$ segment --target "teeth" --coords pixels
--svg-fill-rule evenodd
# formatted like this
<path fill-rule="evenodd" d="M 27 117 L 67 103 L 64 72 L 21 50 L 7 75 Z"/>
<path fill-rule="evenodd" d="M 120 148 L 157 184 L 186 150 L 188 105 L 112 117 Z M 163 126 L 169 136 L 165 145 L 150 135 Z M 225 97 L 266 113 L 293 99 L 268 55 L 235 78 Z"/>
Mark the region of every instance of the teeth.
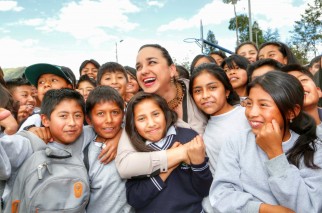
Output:
<path fill-rule="evenodd" d="M 144 79 L 144 83 L 149 83 L 154 81 L 156 79 L 154 78 L 146 78 L 148 79 Z"/>

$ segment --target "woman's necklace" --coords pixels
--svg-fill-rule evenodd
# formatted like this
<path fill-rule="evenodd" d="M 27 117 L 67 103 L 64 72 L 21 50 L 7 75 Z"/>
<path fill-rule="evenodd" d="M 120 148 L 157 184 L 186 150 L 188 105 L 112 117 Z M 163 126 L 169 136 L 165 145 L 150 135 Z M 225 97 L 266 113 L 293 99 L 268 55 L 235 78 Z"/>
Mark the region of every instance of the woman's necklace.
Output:
<path fill-rule="evenodd" d="M 168 102 L 167 102 L 170 109 L 174 110 L 180 105 L 182 101 L 184 96 L 184 92 L 183 85 L 182 85 L 178 82 L 174 83 L 176 84 L 176 95 L 173 99 Z"/>

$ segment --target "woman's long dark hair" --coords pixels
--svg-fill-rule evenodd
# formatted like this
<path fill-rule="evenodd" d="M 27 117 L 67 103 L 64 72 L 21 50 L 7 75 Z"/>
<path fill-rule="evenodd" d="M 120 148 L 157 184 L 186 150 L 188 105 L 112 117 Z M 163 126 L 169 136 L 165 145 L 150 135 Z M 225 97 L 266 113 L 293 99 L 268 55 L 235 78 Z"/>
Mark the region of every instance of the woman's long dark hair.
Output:
<path fill-rule="evenodd" d="M 257 85 L 258 85 L 271 96 L 278 108 L 283 118 L 284 126 L 288 125 L 290 129 L 300 135 L 294 145 L 286 154 L 290 163 L 298 167 L 300 166 L 301 158 L 303 157 L 305 166 L 315 169 L 319 168 L 314 162 L 314 154 L 316 150 L 316 142 L 317 138 L 316 133 L 316 125 L 314 119 L 303 111 L 302 112 L 304 97 L 304 91 L 302 85 L 294 76 L 281 72 L 269 72 L 262 76 L 258 77 L 250 83 L 249 83 L 247 91 L 249 93 L 250 89 Z M 300 113 L 293 119 L 292 123 L 287 120 L 286 115 L 293 111 L 296 116 L 294 111 L 295 107 L 300 107 Z"/>
<path fill-rule="evenodd" d="M 131 142 L 138 152 L 139 151 L 146 152 L 153 151 L 155 151 L 154 150 L 145 144 L 146 139 L 141 136 L 136 129 L 134 120 L 135 118 L 134 114 L 134 110 L 135 106 L 145 100 L 151 100 L 153 101 L 160 107 L 164 114 L 166 121 L 166 132 L 177 120 L 177 116 L 176 112 L 172 111 L 169 107 L 166 101 L 160 96 L 156 94 L 143 92 L 139 92 L 135 95 L 134 95 L 130 101 L 127 106 L 125 130 L 129 137 Z"/>

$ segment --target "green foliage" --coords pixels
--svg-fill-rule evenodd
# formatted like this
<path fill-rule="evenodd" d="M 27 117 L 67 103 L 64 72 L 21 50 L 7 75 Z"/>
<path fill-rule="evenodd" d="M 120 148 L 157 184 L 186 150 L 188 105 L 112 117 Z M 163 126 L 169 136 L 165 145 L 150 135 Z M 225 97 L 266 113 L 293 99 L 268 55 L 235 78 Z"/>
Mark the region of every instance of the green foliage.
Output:
<path fill-rule="evenodd" d="M 214 33 L 212 32 L 214 31 L 208 30 L 207 36 L 206 40 L 209 42 L 213 43 L 214 44 L 218 44 L 218 41 L 217 41 Z M 204 49 L 204 53 L 208 55 L 210 53 L 214 51 L 219 50 L 219 49 L 209 45 L 205 45 Z"/>
<path fill-rule="evenodd" d="M 263 38 L 264 42 L 273 41 L 280 41 L 280 37 L 279 33 L 277 29 L 276 28 L 274 32 L 271 28 L 268 28 L 267 31 L 266 30 L 263 36 Z"/>
<path fill-rule="evenodd" d="M 315 0 L 313 5 L 309 4 L 307 5 L 308 7 L 302 15 L 300 21 L 295 21 L 294 30 L 290 32 L 292 33 L 290 45 L 295 52 L 297 52 L 297 56 L 299 60 L 304 61 L 308 61 L 308 56 L 311 54 L 317 55 L 318 48 L 317 50 L 318 45 L 322 43 L 322 0 Z"/>

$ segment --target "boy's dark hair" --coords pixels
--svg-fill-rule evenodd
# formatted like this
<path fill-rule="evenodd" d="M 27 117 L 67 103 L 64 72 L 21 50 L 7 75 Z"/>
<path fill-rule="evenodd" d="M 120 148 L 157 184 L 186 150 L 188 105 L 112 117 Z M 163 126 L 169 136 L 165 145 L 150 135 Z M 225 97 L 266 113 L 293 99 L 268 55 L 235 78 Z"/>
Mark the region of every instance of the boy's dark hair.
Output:
<path fill-rule="evenodd" d="M 78 92 L 72 89 L 66 88 L 62 88 L 64 89 L 53 89 L 46 92 L 44 96 L 43 100 L 41 104 L 41 109 L 40 114 L 44 114 L 50 121 L 50 116 L 51 114 L 55 109 L 57 105 L 59 105 L 62 101 L 67 100 L 74 100 L 81 106 L 83 114 L 85 115 L 85 104 L 83 96 Z"/>
<path fill-rule="evenodd" d="M 86 60 L 82 62 L 79 69 L 79 70 L 80 75 L 82 70 L 88 63 L 92 63 L 98 70 L 100 67 L 100 65 L 96 60 L 92 59 L 88 59 L 90 60 Z"/>
<path fill-rule="evenodd" d="M 125 129 L 130 138 L 130 140 L 135 148 L 139 151 L 145 152 L 154 151 L 151 147 L 145 145 L 145 143 L 146 139 L 145 139 L 141 136 L 140 135 L 136 129 L 134 119 L 135 119 L 134 114 L 134 110 L 135 106 L 145 100 L 151 100 L 155 102 L 161 109 L 163 112 L 165 116 L 166 122 L 166 132 L 177 120 L 177 116 L 176 112 L 172 111 L 169 107 L 166 101 L 161 96 L 151 93 L 139 92 L 135 95 L 134 95 L 130 101 L 127 106 L 126 118 L 126 122 Z"/>
<path fill-rule="evenodd" d="M 282 53 L 283 56 L 287 58 L 287 64 L 299 64 L 298 61 L 295 56 L 292 52 L 290 48 L 285 44 L 281 42 L 273 41 L 269 42 L 266 42 L 262 44 L 259 48 L 259 53 L 260 51 L 260 50 L 266 46 L 271 45 L 278 47 L 279 52 Z"/>
<path fill-rule="evenodd" d="M 124 66 L 125 71 L 126 69 L 127 74 L 131 75 L 135 80 L 137 80 L 136 71 L 137 70 L 132 67 L 128 66 Z"/>
<path fill-rule="evenodd" d="M 240 103 L 240 99 L 238 95 L 234 90 L 225 72 L 222 68 L 217 65 L 213 63 L 209 63 L 205 64 L 202 64 L 195 69 L 191 77 L 189 84 L 189 91 L 192 96 L 193 96 L 193 82 L 196 77 L 205 72 L 206 72 L 213 76 L 221 82 L 226 90 L 230 91 L 227 101 L 232 106 Z"/>
<path fill-rule="evenodd" d="M 4 73 L 1 67 L 0 68 L 0 84 L 4 86 L 5 86 L 6 82 L 5 84 L 4 76 Z"/>
<path fill-rule="evenodd" d="M 16 87 L 25 86 L 31 86 L 31 83 L 27 80 L 23 78 L 13 78 L 15 79 L 11 79 L 7 81 L 6 82 L 6 86 L 8 90 L 12 93 L 13 91 Z"/>
<path fill-rule="evenodd" d="M 215 59 L 208 55 L 200 54 L 198 55 L 196 55 L 192 61 L 190 67 L 190 74 L 191 76 L 193 72 L 196 67 L 195 66 L 199 59 L 203 58 L 207 58 L 209 61 L 209 63 L 213 63 L 217 64 L 216 63 Z"/>
<path fill-rule="evenodd" d="M 106 73 L 113 73 L 120 72 L 124 75 L 127 82 L 128 82 L 127 73 L 123 66 L 120 64 L 116 62 L 109 62 L 102 64 L 99 69 L 97 76 L 97 82 L 99 86 L 101 84 L 102 76 Z"/>
<path fill-rule="evenodd" d="M 289 64 L 284 66 L 281 68 L 281 72 L 282 71 L 286 73 L 293 71 L 297 71 L 300 72 L 309 77 L 313 80 L 313 74 L 306 68 L 305 67 L 298 64 Z"/>
<path fill-rule="evenodd" d="M 179 78 L 189 79 L 190 77 L 189 72 L 184 66 L 180 65 L 176 65 L 176 69 L 179 75 Z"/>
<path fill-rule="evenodd" d="M 117 106 L 123 111 L 124 111 L 124 101 L 123 99 L 117 91 L 113 88 L 109 86 L 98 86 L 93 90 L 91 91 L 86 101 L 86 114 L 91 120 L 91 112 L 95 106 L 95 105 L 99 103 L 112 102 L 116 103 Z"/>
<path fill-rule="evenodd" d="M 293 76 L 282 72 L 270 72 L 258 77 L 248 84 L 247 92 L 249 93 L 250 89 L 256 86 L 259 86 L 270 95 L 277 106 L 283 118 L 285 128 L 288 124 L 290 129 L 300 135 L 291 149 L 286 154 L 289 162 L 299 168 L 302 156 L 306 167 L 315 169 L 319 167 L 314 162 L 314 154 L 316 150 L 316 125 L 314 119 L 303 111 L 304 94 L 304 90 L 299 80 Z M 300 107 L 300 112 L 296 117 L 292 119 L 292 123 L 288 121 L 286 116 L 297 106 Z M 285 129 L 283 135 L 285 134 Z"/>
<path fill-rule="evenodd" d="M 254 62 L 248 65 L 247 70 L 249 80 L 250 79 L 254 71 L 255 70 L 263 66 L 270 66 L 274 68 L 271 70 L 281 70 L 281 69 L 284 65 L 279 62 L 275 60 L 270 58 L 265 58 L 267 59 L 261 59 Z"/>
<path fill-rule="evenodd" d="M 91 78 L 87 75 L 84 75 L 80 76 L 80 77 L 76 85 L 76 89 L 78 89 L 78 88 L 80 84 L 80 83 L 84 82 L 88 82 L 89 83 L 94 87 L 98 86 L 97 85 L 97 82 L 93 79 Z"/>

